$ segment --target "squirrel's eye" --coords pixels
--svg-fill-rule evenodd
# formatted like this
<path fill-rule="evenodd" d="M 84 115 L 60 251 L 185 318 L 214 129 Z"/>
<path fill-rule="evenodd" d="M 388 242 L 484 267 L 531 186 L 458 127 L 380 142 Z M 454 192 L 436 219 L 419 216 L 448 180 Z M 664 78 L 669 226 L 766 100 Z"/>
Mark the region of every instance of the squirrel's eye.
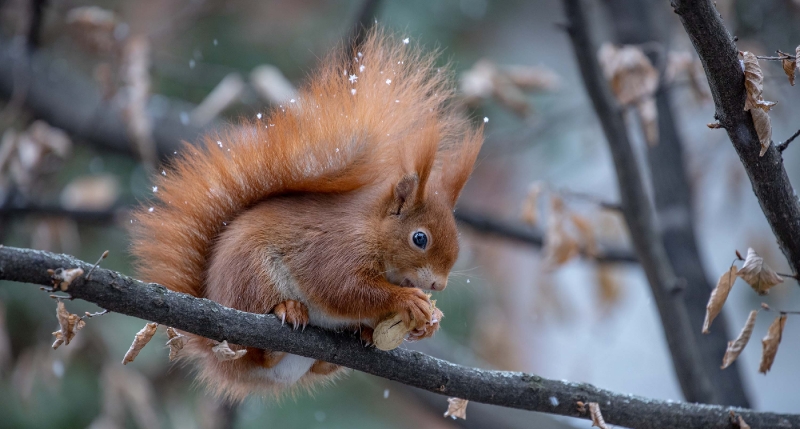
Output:
<path fill-rule="evenodd" d="M 424 250 L 426 247 L 428 242 L 428 238 L 426 234 L 421 231 L 417 231 L 413 234 L 412 238 L 413 244 L 420 248 Z"/>

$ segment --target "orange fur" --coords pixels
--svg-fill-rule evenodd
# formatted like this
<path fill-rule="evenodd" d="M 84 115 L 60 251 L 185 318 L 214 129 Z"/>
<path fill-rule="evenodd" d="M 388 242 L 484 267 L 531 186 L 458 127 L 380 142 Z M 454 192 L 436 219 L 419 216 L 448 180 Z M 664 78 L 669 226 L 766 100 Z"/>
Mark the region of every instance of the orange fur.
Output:
<path fill-rule="evenodd" d="M 362 46 L 330 56 L 293 101 L 283 104 L 262 119 L 207 136 L 199 147 L 189 145 L 155 181 L 155 202 L 135 212 L 132 229 L 133 250 L 141 277 L 177 291 L 211 299 L 227 306 L 256 313 L 271 313 L 279 304 L 281 313 L 323 327 L 337 329 L 371 326 L 390 313 L 398 313 L 419 328 L 431 319 L 431 306 L 422 289 L 443 289 L 458 252 L 457 232 L 451 211 L 471 171 L 482 142 L 482 129 L 474 129 L 451 101 L 453 91 L 446 71 L 435 68 L 435 55 L 427 55 L 376 29 Z M 187 356 L 200 361 L 201 377 L 219 392 L 238 399 L 253 391 L 275 391 L 329 377 L 338 367 L 316 361 L 300 379 L 287 382 L 269 371 L 291 366 L 293 357 L 250 348 L 243 359 L 218 363 L 210 353 L 209 340 L 191 335 Z M 424 231 L 430 241 L 423 252 L 410 239 L 416 231 Z M 359 52 L 355 58 L 344 58 L 346 52 Z"/>

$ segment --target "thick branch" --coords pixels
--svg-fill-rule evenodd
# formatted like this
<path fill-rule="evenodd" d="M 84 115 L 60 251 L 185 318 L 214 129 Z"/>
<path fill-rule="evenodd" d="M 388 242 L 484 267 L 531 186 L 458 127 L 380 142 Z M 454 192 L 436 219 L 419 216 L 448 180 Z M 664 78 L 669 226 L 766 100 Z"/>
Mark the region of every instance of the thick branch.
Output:
<path fill-rule="evenodd" d="M 794 273 L 800 273 L 800 204 L 784 168 L 780 151 L 773 145 L 768 149 L 763 157 L 759 157 L 760 143 L 749 112 L 744 111 L 745 94 L 744 75 L 737 54 L 737 49 L 712 1 L 708 0 L 672 0 L 672 4 L 702 62 L 715 104 L 715 117 L 726 130 L 750 179 L 754 192 L 780 246 Z"/>
<path fill-rule="evenodd" d="M 455 217 L 460 224 L 465 225 L 478 232 L 493 235 L 539 247 L 543 246 L 544 237 L 541 231 L 522 224 L 499 220 L 481 213 L 472 211 L 459 207 L 455 213 Z M 638 262 L 636 256 L 626 249 L 615 248 L 601 245 L 601 252 L 594 258 L 599 262 L 603 263 L 620 262 L 628 262 L 633 263 Z"/>
<path fill-rule="evenodd" d="M 677 377 L 686 399 L 693 402 L 714 403 L 718 402 L 702 362 L 682 296 L 679 292 L 679 284 L 668 259 L 656 223 L 655 214 L 645 190 L 639 164 L 630 143 L 620 107 L 612 95 L 597 61 L 596 50 L 590 37 L 581 0 L 564 0 L 569 25 L 568 30 L 586 89 L 597 113 L 606 136 L 615 166 L 623 212 L 635 249 L 648 280 L 657 306 Z"/>
<path fill-rule="evenodd" d="M 387 352 L 365 347 L 354 336 L 334 333 L 311 327 L 302 332 L 283 326 L 274 316 L 247 313 L 224 307 L 212 301 L 170 291 L 159 285 L 144 283 L 113 271 L 97 267 L 88 281 L 84 276 L 72 282 L 68 291 L 73 297 L 92 302 L 108 310 L 160 323 L 219 341 L 224 340 L 241 345 L 286 352 L 331 362 L 443 395 L 454 396 L 485 403 L 560 415 L 587 418 L 578 415 L 576 401 L 600 403 L 607 423 L 641 429 L 689 429 L 693 428 L 726 429 L 731 427 L 729 414 L 732 409 L 754 427 L 800 427 L 800 415 L 783 415 L 728 407 L 661 401 L 607 391 L 588 384 L 549 380 L 535 375 L 516 372 L 484 370 L 457 365 L 419 353 L 400 348 Z M 87 273 L 92 265 L 69 256 L 28 249 L 0 247 L 0 279 L 43 285 L 52 284 L 46 269 L 81 267 Z"/>
<path fill-rule="evenodd" d="M 658 144 L 652 146 L 648 145 L 647 152 L 655 206 L 657 212 L 659 228 L 666 253 L 677 276 L 685 281 L 684 298 L 691 326 L 702 326 L 705 317 L 707 301 L 712 289 L 705 272 L 694 228 L 694 213 L 692 205 L 692 192 L 685 168 L 683 145 L 673 113 L 670 86 L 661 84 L 655 95 L 658 121 Z M 749 402 L 736 366 L 721 371 L 720 365 L 727 346 L 729 327 L 724 312 L 715 319 L 715 329 L 703 336 L 698 328 L 693 331 L 704 364 L 711 380 L 716 396 L 722 404 L 747 407 Z M 661 12 L 653 0 L 606 0 L 617 42 L 623 44 L 642 44 L 662 42 L 658 29 L 658 17 Z M 653 64 L 664 67 L 666 46 L 664 50 L 649 50 L 648 56 Z"/>

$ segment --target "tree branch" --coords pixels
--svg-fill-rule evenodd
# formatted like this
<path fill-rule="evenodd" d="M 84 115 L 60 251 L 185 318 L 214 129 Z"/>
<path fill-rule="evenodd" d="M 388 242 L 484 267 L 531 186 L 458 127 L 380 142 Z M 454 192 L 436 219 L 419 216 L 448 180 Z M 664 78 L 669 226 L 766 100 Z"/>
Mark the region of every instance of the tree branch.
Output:
<path fill-rule="evenodd" d="M 655 94 L 658 123 L 658 144 L 646 148 L 661 239 L 676 276 L 686 281 L 683 297 L 691 325 L 695 327 L 701 326 L 705 317 L 707 301 L 712 289 L 705 272 L 694 228 L 694 211 L 692 205 L 692 192 L 684 165 L 683 146 L 673 113 L 670 86 L 661 84 Z M 647 54 L 653 64 L 661 67 L 664 73 L 666 48 L 657 30 L 660 10 L 653 0 L 606 0 L 615 34 L 617 43 L 639 45 L 654 44 L 665 47 L 659 50 L 650 50 Z M 737 368 L 720 369 L 720 363 L 727 347 L 729 329 L 726 316 L 723 311 L 715 320 L 715 329 L 705 336 L 697 328 L 692 331 L 701 354 L 701 359 L 711 380 L 716 396 L 722 404 L 747 407 L 749 402 Z"/>
<path fill-rule="evenodd" d="M 588 24 L 580 0 L 564 0 L 569 32 L 578 65 L 587 91 L 603 128 L 615 166 L 623 212 L 633 244 L 649 283 L 656 303 L 676 374 L 686 399 L 693 402 L 716 403 L 717 399 L 701 358 L 678 283 L 664 248 L 656 223 L 655 215 L 643 185 L 643 180 L 639 165 L 630 143 L 621 109 L 611 93 L 598 63 L 595 48 L 589 35 Z"/>
<path fill-rule="evenodd" d="M 779 149 L 772 144 L 763 157 L 759 157 L 760 143 L 749 112 L 743 110 L 746 96 L 743 71 L 738 58 L 738 52 L 712 0 L 671 0 L 672 7 L 678 16 L 702 62 L 715 105 L 715 117 L 726 131 L 746 170 L 759 204 L 777 239 L 779 245 L 795 274 L 800 273 L 800 203 L 793 189 L 783 165 Z"/>
<path fill-rule="evenodd" d="M 339 334 L 312 327 L 301 332 L 282 325 L 275 316 L 247 313 L 224 307 L 212 301 L 170 291 L 160 285 L 142 282 L 110 270 L 96 268 L 90 280 L 80 276 L 69 287 L 68 292 L 73 297 L 92 302 L 108 310 L 170 326 L 212 339 L 252 347 L 281 351 L 331 362 L 443 395 L 453 396 L 484 403 L 587 419 L 588 415 L 579 415 L 576 401 L 600 403 L 606 423 L 641 429 L 689 429 L 693 428 L 730 429 L 730 410 L 740 414 L 752 427 L 800 427 L 800 415 L 785 415 L 727 407 L 654 400 L 600 389 L 588 384 L 549 380 L 535 375 L 517 372 L 483 370 L 457 365 L 419 353 L 400 348 L 389 352 L 364 347 L 354 335 Z M 0 279 L 42 285 L 52 285 L 47 269 L 79 267 L 88 272 L 92 265 L 69 256 L 28 249 L 0 247 Z"/>
<path fill-rule="evenodd" d="M 458 222 L 478 232 L 493 235 L 539 247 L 543 246 L 544 240 L 544 236 L 541 231 L 519 223 L 514 223 L 506 221 L 502 221 L 484 214 L 459 207 L 455 212 L 455 217 Z M 601 252 L 594 259 L 602 263 L 608 263 L 621 262 L 634 263 L 638 262 L 636 256 L 626 249 L 614 248 L 601 245 Z"/>

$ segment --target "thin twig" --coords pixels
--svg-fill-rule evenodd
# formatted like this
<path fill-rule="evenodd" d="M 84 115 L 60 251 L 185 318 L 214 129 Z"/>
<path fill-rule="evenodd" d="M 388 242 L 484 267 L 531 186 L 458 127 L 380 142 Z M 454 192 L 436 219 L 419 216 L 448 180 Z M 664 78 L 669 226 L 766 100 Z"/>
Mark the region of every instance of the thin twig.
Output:
<path fill-rule="evenodd" d="M 338 364 L 442 395 L 453 396 L 473 401 L 578 418 L 576 407 L 577 401 L 602 403 L 606 423 L 641 429 L 729 429 L 728 412 L 733 409 L 754 427 L 800 427 L 800 415 L 763 412 L 731 407 L 664 401 L 608 391 L 588 384 L 551 380 L 536 375 L 517 372 L 484 370 L 457 365 L 416 352 L 401 348 L 386 352 L 362 346 L 360 340 L 352 334 L 336 333 L 313 327 L 301 332 L 283 327 L 274 315 L 248 313 L 224 307 L 212 301 L 166 290 L 163 286 L 139 281 L 110 270 L 98 268 L 92 280 L 87 280 L 72 288 L 71 293 L 77 298 L 92 302 L 110 311 L 144 319 L 219 341 L 250 347 L 280 351 Z M 92 265 L 71 257 L 36 250 L 1 247 L 0 252 L 0 280 L 47 285 L 51 281 L 46 269 L 55 266 L 70 266 L 88 270 Z"/>
<path fill-rule="evenodd" d="M 783 152 L 789 145 L 792 141 L 800 135 L 800 128 L 799 130 L 795 132 L 792 136 L 785 141 L 781 143 L 779 143 L 776 147 L 780 153 L 784 153 Z"/>
<path fill-rule="evenodd" d="M 92 273 L 95 269 L 100 263 L 100 262 L 108 256 L 109 252 L 109 250 L 105 250 L 103 253 L 94 265 L 89 271 L 86 275 L 86 279 L 90 281 L 91 275 Z"/>

